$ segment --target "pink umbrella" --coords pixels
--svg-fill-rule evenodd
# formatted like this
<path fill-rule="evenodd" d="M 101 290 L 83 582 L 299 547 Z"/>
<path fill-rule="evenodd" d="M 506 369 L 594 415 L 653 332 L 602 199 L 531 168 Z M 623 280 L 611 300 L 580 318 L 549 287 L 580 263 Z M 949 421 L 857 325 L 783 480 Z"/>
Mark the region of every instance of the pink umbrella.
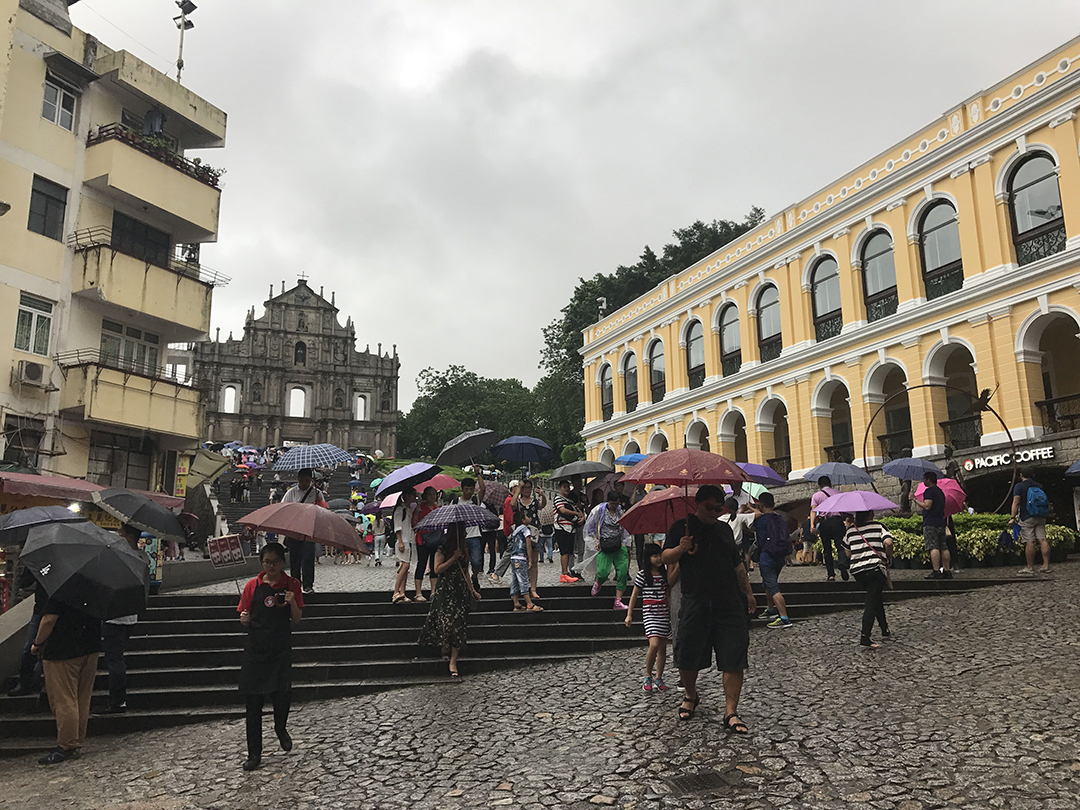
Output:
<path fill-rule="evenodd" d="M 253 529 L 281 534 L 292 538 L 334 546 L 362 553 L 368 553 L 351 524 L 335 512 L 313 503 L 274 503 L 256 510 L 241 518 L 238 522 Z"/>
<path fill-rule="evenodd" d="M 948 516 L 962 512 L 966 501 L 966 494 L 961 486 L 956 480 L 949 478 L 938 478 L 937 485 L 945 495 L 945 515 Z M 920 483 L 914 492 L 916 499 L 924 500 L 925 484 Z"/>
<path fill-rule="evenodd" d="M 817 512 L 827 514 L 837 514 L 898 509 L 898 505 L 876 492 L 865 490 L 857 490 L 835 494 L 825 499 L 817 508 Z"/>
<path fill-rule="evenodd" d="M 401 492 L 395 492 L 378 502 L 379 508 L 384 509 L 391 508 L 397 504 L 401 496 Z"/>
<path fill-rule="evenodd" d="M 435 488 L 440 491 L 458 488 L 461 486 L 460 482 L 451 476 L 443 473 L 439 473 L 432 478 L 416 485 L 416 489 L 419 493 L 430 486 Z"/>
<path fill-rule="evenodd" d="M 689 514 L 696 511 L 695 497 L 698 489 L 697 485 L 686 488 L 670 488 L 662 490 L 654 490 L 643 497 L 641 501 L 631 507 L 618 521 L 630 534 L 637 534 L 666 532 L 674 521 L 684 518 Z"/>

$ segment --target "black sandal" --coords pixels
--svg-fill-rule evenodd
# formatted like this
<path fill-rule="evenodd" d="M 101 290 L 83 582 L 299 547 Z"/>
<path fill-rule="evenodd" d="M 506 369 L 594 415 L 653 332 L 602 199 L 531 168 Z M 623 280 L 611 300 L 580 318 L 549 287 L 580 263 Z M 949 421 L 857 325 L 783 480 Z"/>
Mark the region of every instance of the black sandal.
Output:
<path fill-rule="evenodd" d="M 723 722 L 725 730 L 729 733 L 744 734 L 748 734 L 748 727 L 738 717 L 737 713 L 733 713 L 725 716 Z"/>
<path fill-rule="evenodd" d="M 687 721 L 693 718 L 700 701 L 700 697 L 698 696 L 693 698 L 684 697 L 683 702 L 684 704 L 688 702 L 692 704 L 690 708 L 686 708 L 683 704 L 678 708 L 678 716 L 680 721 Z"/>

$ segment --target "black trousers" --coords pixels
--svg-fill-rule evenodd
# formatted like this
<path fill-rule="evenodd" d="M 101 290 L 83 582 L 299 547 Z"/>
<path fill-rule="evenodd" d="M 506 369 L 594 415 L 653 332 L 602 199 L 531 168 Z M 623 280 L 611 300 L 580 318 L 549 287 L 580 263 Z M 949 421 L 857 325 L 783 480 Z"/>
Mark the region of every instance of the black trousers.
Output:
<path fill-rule="evenodd" d="M 262 754 L 262 711 L 267 695 L 263 694 L 247 695 L 246 712 L 246 731 L 248 754 L 249 758 L 259 758 Z M 291 692 L 278 692 L 269 694 L 273 707 L 275 732 L 280 737 L 286 729 L 286 725 L 291 705 Z"/>
<path fill-rule="evenodd" d="M 492 573 L 496 567 L 497 556 L 501 553 L 499 548 L 502 535 L 501 531 L 497 530 L 495 531 L 486 531 L 482 532 L 482 536 L 483 548 L 487 550 L 489 557 L 488 573 Z"/>
<path fill-rule="evenodd" d="M 644 552 L 645 538 L 645 534 L 634 534 L 633 538 L 635 546 L 637 569 L 640 570 L 645 570 L 646 568 L 645 562 L 643 558 Z"/>
<path fill-rule="evenodd" d="M 835 576 L 833 557 L 833 547 L 835 543 L 837 564 L 841 570 L 848 570 L 848 561 L 841 542 L 844 532 L 842 523 L 835 527 L 831 520 L 818 521 L 817 529 L 822 545 L 824 559 L 827 571 L 827 576 L 831 578 Z"/>
<path fill-rule="evenodd" d="M 286 543 L 290 560 L 291 576 L 300 580 L 303 588 L 308 589 L 313 587 L 315 572 L 315 544 L 290 538 L 286 538 Z"/>
<path fill-rule="evenodd" d="M 119 625 L 106 623 L 102 623 L 102 649 L 104 661 L 108 672 L 108 683 L 111 703 L 115 706 L 126 704 L 126 689 L 127 685 L 125 651 L 131 632 L 131 625 Z"/>
<path fill-rule="evenodd" d="M 431 579 L 432 591 L 438 576 L 435 572 L 434 568 L 435 564 L 435 555 L 437 550 L 425 545 L 418 545 L 415 547 L 417 558 L 417 565 L 415 570 L 414 579 L 417 582 L 422 582 L 426 571 Z"/>
<path fill-rule="evenodd" d="M 886 580 L 885 574 L 879 569 L 855 574 L 855 580 L 867 589 L 861 630 L 863 638 L 870 638 L 876 618 L 881 632 L 887 632 L 888 628 L 883 601 L 883 592 L 885 588 Z"/>

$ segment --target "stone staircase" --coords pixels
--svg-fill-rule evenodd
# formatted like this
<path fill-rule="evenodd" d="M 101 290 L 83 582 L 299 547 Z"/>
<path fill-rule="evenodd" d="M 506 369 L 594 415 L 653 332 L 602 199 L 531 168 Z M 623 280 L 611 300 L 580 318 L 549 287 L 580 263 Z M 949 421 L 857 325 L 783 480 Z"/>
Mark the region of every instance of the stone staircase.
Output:
<path fill-rule="evenodd" d="M 135 627 L 127 655 L 129 691 L 127 714 L 91 718 L 90 735 L 114 734 L 244 715 L 237 685 L 244 636 L 236 612 L 237 596 L 176 594 L 151 597 L 147 611 Z M 304 617 L 293 633 L 293 702 L 363 694 L 447 680 L 447 667 L 436 651 L 419 647 L 416 641 L 428 607 L 425 603 L 391 605 L 385 592 L 324 593 L 307 596 Z M 548 589 L 543 613 L 512 613 L 505 588 L 487 588 L 469 618 L 469 639 L 459 665 L 462 676 L 580 658 L 601 650 L 627 649 L 628 667 L 637 667 L 636 653 L 644 644 L 640 622 L 628 629 L 623 624 L 624 613 L 611 610 L 611 586 L 594 598 L 584 584 Z M 0 756 L 47 748 L 54 744 L 55 725 L 43 696 L 0 697 Z M 791 617 L 797 620 L 862 606 L 864 592 L 854 583 L 793 583 L 783 586 Z M 887 593 L 887 601 L 956 594 L 987 585 L 1018 584 L 1016 579 L 959 579 L 935 581 L 903 580 Z M 107 702 L 107 678 L 102 661 L 92 702 L 95 708 Z M 765 603 L 759 588 L 759 604 Z"/>

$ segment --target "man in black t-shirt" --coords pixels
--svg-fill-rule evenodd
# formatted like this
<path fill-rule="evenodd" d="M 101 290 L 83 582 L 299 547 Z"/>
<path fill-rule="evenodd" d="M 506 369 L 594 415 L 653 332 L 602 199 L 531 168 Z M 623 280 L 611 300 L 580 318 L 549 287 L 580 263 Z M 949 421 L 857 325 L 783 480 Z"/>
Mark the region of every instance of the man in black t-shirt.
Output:
<path fill-rule="evenodd" d="M 923 479 L 925 487 L 921 498 L 915 499 L 917 505 L 922 509 L 924 546 L 929 552 L 933 569 L 927 578 L 951 578 L 950 554 L 947 543 L 946 534 L 945 497 L 943 492 L 937 485 L 937 475 L 931 471 L 926 471 Z"/>
<path fill-rule="evenodd" d="M 663 559 L 666 566 L 679 565 L 682 596 L 674 655 L 685 689 L 685 697 L 679 709 L 679 718 L 686 721 L 693 716 L 699 701 L 696 684 L 698 671 L 710 667 L 714 651 L 718 669 L 722 670 L 725 699 L 724 725 L 729 732 L 746 733 L 747 727 L 738 716 L 737 708 L 747 662 L 750 618 L 755 614 L 757 606 L 744 565 L 743 556 L 728 525 L 718 520 L 723 508 L 724 494 L 717 486 L 703 485 L 696 494 L 696 513 L 674 523 L 669 530 L 664 546 Z"/>
<path fill-rule="evenodd" d="M 79 750 L 84 743 L 90 711 L 90 704 L 101 646 L 101 624 L 99 620 L 69 605 L 50 599 L 45 605 L 32 652 L 42 657 L 46 686 L 50 705 L 57 723 L 57 746 L 38 762 L 47 765 L 57 764 L 79 756 Z"/>

